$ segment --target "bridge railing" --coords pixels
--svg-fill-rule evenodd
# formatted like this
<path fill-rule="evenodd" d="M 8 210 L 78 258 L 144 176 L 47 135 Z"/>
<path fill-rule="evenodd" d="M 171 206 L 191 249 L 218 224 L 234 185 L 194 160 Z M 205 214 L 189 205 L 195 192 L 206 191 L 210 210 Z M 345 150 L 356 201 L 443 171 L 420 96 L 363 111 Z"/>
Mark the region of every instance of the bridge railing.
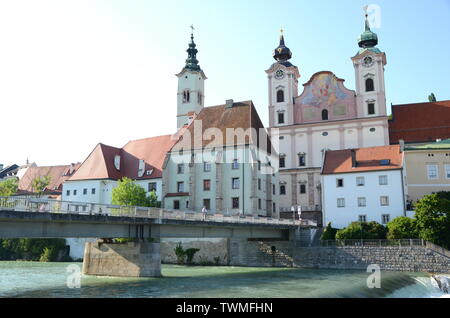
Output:
<path fill-rule="evenodd" d="M 403 247 L 414 246 L 425 246 L 426 242 L 420 239 L 394 239 L 390 240 L 384 239 L 350 239 L 346 240 L 320 240 L 320 247 L 330 247 L 359 246 L 375 247 L 380 246 L 384 247 L 387 246 L 399 246 Z"/>
<path fill-rule="evenodd" d="M 35 197 L 24 197 L 15 196 L 11 197 L 0 197 L 0 208 L 4 210 L 31 212 L 63 213 L 93 215 L 103 215 L 123 217 L 141 217 L 159 219 L 171 219 L 236 223 L 272 224 L 283 225 L 290 225 L 317 226 L 317 224 L 310 220 L 302 220 L 302 221 L 286 219 L 281 219 L 266 217 L 228 213 L 224 214 L 214 214 L 208 213 L 204 218 L 203 213 L 192 211 L 185 211 L 156 208 L 99 204 L 93 203 L 53 200 Z"/>

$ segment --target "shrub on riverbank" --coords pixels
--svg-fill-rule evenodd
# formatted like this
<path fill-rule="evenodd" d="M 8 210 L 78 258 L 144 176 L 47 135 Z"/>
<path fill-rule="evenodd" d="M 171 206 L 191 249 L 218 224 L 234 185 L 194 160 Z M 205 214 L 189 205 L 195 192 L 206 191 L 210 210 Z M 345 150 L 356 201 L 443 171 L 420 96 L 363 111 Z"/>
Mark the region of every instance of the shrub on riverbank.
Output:
<path fill-rule="evenodd" d="M 38 261 L 42 261 L 46 262 L 51 261 L 71 261 L 70 257 L 69 257 L 65 239 L 0 239 L 0 260 L 15 260 Z"/>
<path fill-rule="evenodd" d="M 386 239 L 387 229 L 382 225 L 374 221 L 369 222 L 353 222 L 347 227 L 337 231 L 336 236 L 337 240 L 362 239 Z"/>
<path fill-rule="evenodd" d="M 390 239 L 412 239 L 420 237 L 418 234 L 416 220 L 405 216 L 401 216 L 394 219 L 387 224 L 388 231 L 387 238 Z"/>
<path fill-rule="evenodd" d="M 335 240 L 336 238 L 336 234 L 338 230 L 339 229 L 333 228 L 332 229 L 331 222 L 329 222 L 323 232 L 320 239 L 323 240 Z"/>

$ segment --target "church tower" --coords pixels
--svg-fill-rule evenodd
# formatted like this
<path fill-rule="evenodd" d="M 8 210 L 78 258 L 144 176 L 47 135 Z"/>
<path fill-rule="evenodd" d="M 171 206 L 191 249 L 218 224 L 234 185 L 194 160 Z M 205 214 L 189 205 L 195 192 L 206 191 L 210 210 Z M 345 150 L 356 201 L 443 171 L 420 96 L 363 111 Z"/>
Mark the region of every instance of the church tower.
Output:
<path fill-rule="evenodd" d="M 378 40 L 377 34 L 371 31 L 369 24 L 367 10 L 365 16 L 365 30 L 358 38 L 358 44 L 360 49 L 355 56 L 351 58 L 355 69 L 356 100 L 357 104 L 357 117 L 361 118 L 382 116 L 386 116 L 386 103 L 384 73 L 384 67 L 386 64 L 386 55 L 377 48 Z"/>
<path fill-rule="evenodd" d="M 204 82 L 207 78 L 199 65 L 196 56 L 198 51 L 194 42 L 193 30 L 195 29 L 191 26 L 192 31 L 191 34 L 191 41 L 187 50 L 188 56 L 186 64 L 179 74 L 175 74 L 178 78 L 177 105 L 177 129 L 179 129 L 190 122 L 193 118 L 194 114 L 198 114 L 202 109 L 204 105 Z"/>
<path fill-rule="evenodd" d="M 268 76 L 269 106 L 269 127 L 277 127 L 295 124 L 294 113 L 294 106 L 293 108 L 294 99 L 298 94 L 298 79 L 300 75 L 298 68 L 289 62 L 292 56 L 290 49 L 286 47 L 283 34 L 283 30 L 281 30 L 279 45 L 273 52 L 273 56 L 276 61 L 266 72 Z"/>

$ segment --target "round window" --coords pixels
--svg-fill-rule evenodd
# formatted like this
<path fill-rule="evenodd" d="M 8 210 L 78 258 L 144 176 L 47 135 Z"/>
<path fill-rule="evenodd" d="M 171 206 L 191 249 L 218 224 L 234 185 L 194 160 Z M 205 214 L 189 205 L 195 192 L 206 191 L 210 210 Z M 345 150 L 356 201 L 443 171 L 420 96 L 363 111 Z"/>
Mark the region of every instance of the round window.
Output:
<path fill-rule="evenodd" d="M 322 136 L 328 136 L 328 132 L 324 132 L 323 131 Z"/>
<path fill-rule="evenodd" d="M 369 131 L 371 132 L 375 132 L 376 129 L 374 128 L 370 128 Z"/>

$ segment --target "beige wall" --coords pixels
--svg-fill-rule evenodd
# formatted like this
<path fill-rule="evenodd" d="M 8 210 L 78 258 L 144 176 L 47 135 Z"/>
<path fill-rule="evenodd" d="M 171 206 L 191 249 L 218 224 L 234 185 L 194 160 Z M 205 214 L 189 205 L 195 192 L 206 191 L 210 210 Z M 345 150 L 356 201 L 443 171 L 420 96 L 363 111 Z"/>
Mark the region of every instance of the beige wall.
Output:
<path fill-rule="evenodd" d="M 444 150 L 437 150 L 432 149 L 428 150 L 409 150 L 405 151 L 406 182 L 408 198 L 414 202 L 420 199 L 425 195 L 440 191 L 450 191 L 450 176 L 446 175 L 450 172 L 450 149 Z M 429 178 L 427 166 L 430 166 L 434 164 L 437 168 L 437 177 L 434 179 Z M 447 166 L 448 172 L 445 170 Z"/>

